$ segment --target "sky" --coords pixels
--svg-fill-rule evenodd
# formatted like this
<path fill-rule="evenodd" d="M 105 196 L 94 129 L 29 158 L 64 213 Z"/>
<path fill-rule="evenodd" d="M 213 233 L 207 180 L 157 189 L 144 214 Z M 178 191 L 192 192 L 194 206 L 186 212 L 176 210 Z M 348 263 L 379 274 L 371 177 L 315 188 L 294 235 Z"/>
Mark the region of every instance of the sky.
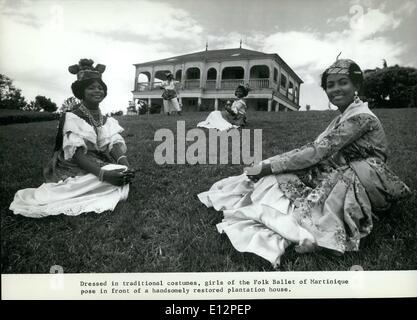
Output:
<path fill-rule="evenodd" d="M 340 58 L 353 58 L 364 70 L 382 66 L 382 59 L 386 59 L 388 66 L 397 64 L 417 68 L 417 18 L 417 0 L 380 1 L 376 0 L 289 0 L 168 0 L 164 1 L 114 0 L 62 0 L 58 1 L 26 0 L 0 0 L 0 73 L 10 77 L 28 101 L 33 100 L 36 95 L 47 96 L 60 106 L 64 100 L 72 95 L 70 86 L 76 77 L 68 72 L 68 66 L 75 64 L 82 58 L 88 58 L 107 66 L 103 79 L 109 87 L 108 95 L 101 105 L 103 112 L 126 110 L 128 103 L 132 98 L 135 70 L 133 64 L 205 50 L 206 41 L 209 49 L 237 48 L 241 38 L 243 48 L 279 54 L 304 82 L 301 86 L 300 99 L 301 111 L 307 103 L 314 109 L 328 109 L 328 99 L 319 84 L 320 74 L 333 62 L 341 51 Z"/>

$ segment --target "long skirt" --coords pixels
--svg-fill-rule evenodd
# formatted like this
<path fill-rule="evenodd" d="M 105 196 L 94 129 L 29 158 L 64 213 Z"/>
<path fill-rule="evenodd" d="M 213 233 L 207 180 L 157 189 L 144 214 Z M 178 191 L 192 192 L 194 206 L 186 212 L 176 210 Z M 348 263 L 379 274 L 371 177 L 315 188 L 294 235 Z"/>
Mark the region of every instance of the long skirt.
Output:
<path fill-rule="evenodd" d="M 55 183 L 44 183 L 40 187 L 24 189 L 17 191 L 9 209 L 16 214 L 20 214 L 27 217 L 38 218 L 53 215 L 57 215 L 62 214 L 74 216 L 89 212 L 93 212 L 100 213 L 109 210 L 113 211 L 118 202 L 127 199 L 129 191 L 129 185 L 117 186 L 101 181 L 94 175 L 90 173 L 80 176 L 70 177 Z M 111 170 L 125 168 L 125 166 L 113 164 L 109 164 L 101 168 L 105 170 Z"/>
<path fill-rule="evenodd" d="M 342 254 L 346 251 L 355 251 L 359 250 L 360 239 L 369 234 L 373 227 L 371 203 L 366 191 L 352 168 L 348 166 L 321 172 L 321 181 L 314 187 L 310 187 L 304 184 L 296 174 L 290 173 L 271 175 L 261 178 L 258 182 L 254 183 L 244 174 L 223 179 L 215 183 L 208 191 L 198 194 L 199 200 L 208 207 L 212 207 L 218 211 L 223 211 L 224 218 L 217 226 L 219 233 L 226 233 L 235 249 L 241 252 L 251 252 L 269 261 L 275 266 L 279 264 L 282 256 L 289 245 L 294 244 L 296 251 L 300 253 L 309 252 L 319 249 L 326 249 L 338 255 Z"/>
<path fill-rule="evenodd" d="M 199 122 L 196 127 L 201 127 L 211 129 L 216 129 L 220 131 L 226 131 L 233 128 L 238 128 L 238 126 L 233 124 L 226 120 L 221 111 L 212 111 L 208 116 L 205 121 Z"/>
<path fill-rule="evenodd" d="M 164 109 L 164 113 L 167 113 L 175 111 L 177 112 L 181 111 L 181 109 L 177 98 L 172 98 L 174 99 L 167 100 L 163 99 Z"/>
<path fill-rule="evenodd" d="M 279 265 L 281 257 L 292 241 L 302 245 L 311 245 L 314 241 L 313 236 L 305 229 L 298 225 L 292 214 L 293 206 L 280 190 L 274 176 L 265 177 L 255 184 L 243 175 L 226 178 L 214 184 L 209 191 L 201 193 L 197 196 L 202 203 L 219 211 L 223 211 L 224 217 L 221 223 L 217 224 L 217 232 L 227 234 L 234 248 L 240 252 L 248 252 L 256 254 L 267 260 L 274 266 Z"/>

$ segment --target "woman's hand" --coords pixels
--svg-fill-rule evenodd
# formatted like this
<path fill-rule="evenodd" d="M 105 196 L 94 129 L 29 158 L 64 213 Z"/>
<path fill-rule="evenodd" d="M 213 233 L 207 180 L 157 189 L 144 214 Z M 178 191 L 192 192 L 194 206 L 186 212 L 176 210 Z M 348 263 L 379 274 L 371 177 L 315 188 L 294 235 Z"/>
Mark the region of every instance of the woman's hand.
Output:
<path fill-rule="evenodd" d="M 136 170 L 134 169 L 128 169 L 125 171 L 124 172 L 127 177 L 127 178 L 125 179 L 129 181 L 126 183 L 131 183 L 135 177 Z"/>
<path fill-rule="evenodd" d="M 270 164 L 260 164 L 244 168 L 244 172 L 251 181 L 256 182 L 265 176 L 272 174 L 271 168 Z"/>
<path fill-rule="evenodd" d="M 232 115 L 234 116 L 237 114 L 231 109 L 231 105 L 226 105 L 225 108 L 226 111 Z"/>
<path fill-rule="evenodd" d="M 103 179 L 104 181 L 117 186 L 122 186 L 131 183 L 135 175 L 135 174 L 134 170 L 116 169 L 114 170 L 105 170 L 103 175 Z"/>

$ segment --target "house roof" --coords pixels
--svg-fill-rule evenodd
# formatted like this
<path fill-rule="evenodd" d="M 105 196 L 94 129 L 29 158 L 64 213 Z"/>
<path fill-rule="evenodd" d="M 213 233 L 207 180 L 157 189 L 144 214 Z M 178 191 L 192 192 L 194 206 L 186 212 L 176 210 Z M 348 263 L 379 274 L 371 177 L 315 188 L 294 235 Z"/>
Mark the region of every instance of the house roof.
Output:
<path fill-rule="evenodd" d="M 161 64 L 176 64 L 193 61 L 219 61 L 245 59 L 267 58 L 271 58 L 275 60 L 282 66 L 297 80 L 301 83 L 303 83 L 302 79 L 294 72 L 278 54 L 270 54 L 257 51 L 240 48 L 234 48 L 232 49 L 208 50 L 182 55 L 141 63 L 133 64 L 137 67 L 154 65 Z"/>

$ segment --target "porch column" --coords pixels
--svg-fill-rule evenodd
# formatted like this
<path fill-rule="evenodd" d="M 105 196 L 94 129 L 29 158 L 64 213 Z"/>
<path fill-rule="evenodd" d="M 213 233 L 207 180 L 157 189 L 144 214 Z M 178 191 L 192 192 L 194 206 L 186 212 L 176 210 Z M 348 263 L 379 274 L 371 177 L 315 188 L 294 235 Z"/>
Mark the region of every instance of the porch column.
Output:
<path fill-rule="evenodd" d="M 215 110 L 217 111 L 218 109 L 218 98 L 215 98 L 214 109 Z"/>
<path fill-rule="evenodd" d="M 200 73 L 200 88 L 206 88 L 207 73 L 207 69 L 206 64 L 205 62 L 202 66 L 201 64 Z"/>
<path fill-rule="evenodd" d="M 299 102 L 300 90 L 300 86 L 298 83 L 296 98 L 296 103 L 298 106 Z"/>
<path fill-rule="evenodd" d="M 218 67 L 216 78 L 216 89 L 220 89 L 221 87 L 222 76 L 221 78 L 222 71 L 222 64 L 220 63 Z"/>
<path fill-rule="evenodd" d="M 150 80 L 150 88 L 152 91 L 154 81 L 155 81 L 154 67 L 152 65 L 151 76 L 149 82 Z"/>
<path fill-rule="evenodd" d="M 272 108 L 272 99 L 268 99 L 268 112 L 271 112 Z"/>
<path fill-rule="evenodd" d="M 139 70 L 136 66 L 135 75 L 134 82 L 134 86 L 133 91 L 136 91 L 137 90 L 137 86 L 139 73 Z"/>
<path fill-rule="evenodd" d="M 280 92 L 281 75 L 281 67 L 282 66 L 278 65 L 278 72 L 277 87 L 277 92 Z"/>
<path fill-rule="evenodd" d="M 182 66 L 182 70 L 181 85 L 181 89 L 184 90 L 185 88 L 186 72 L 185 67 L 185 63 L 183 63 Z"/>
<path fill-rule="evenodd" d="M 275 112 L 279 112 L 279 104 L 277 101 L 275 107 Z"/>
<path fill-rule="evenodd" d="M 201 110 L 200 109 L 201 103 L 202 105 L 202 101 L 201 97 L 198 97 L 197 111 Z"/>
<path fill-rule="evenodd" d="M 247 61 L 244 68 L 244 84 L 249 84 L 250 82 L 250 63 L 248 59 Z"/>
<path fill-rule="evenodd" d="M 152 100 L 151 98 L 148 98 L 148 107 L 147 112 L 149 115 L 150 111 Z"/>
<path fill-rule="evenodd" d="M 289 83 L 290 79 L 289 81 L 289 76 L 287 73 L 287 78 L 285 90 L 286 90 L 286 96 L 288 99 L 289 89 Z"/>
<path fill-rule="evenodd" d="M 272 62 L 272 60 L 268 66 L 269 70 L 269 81 L 268 88 L 274 89 L 273 88 L 273 83 L 274 67 Z"/>

